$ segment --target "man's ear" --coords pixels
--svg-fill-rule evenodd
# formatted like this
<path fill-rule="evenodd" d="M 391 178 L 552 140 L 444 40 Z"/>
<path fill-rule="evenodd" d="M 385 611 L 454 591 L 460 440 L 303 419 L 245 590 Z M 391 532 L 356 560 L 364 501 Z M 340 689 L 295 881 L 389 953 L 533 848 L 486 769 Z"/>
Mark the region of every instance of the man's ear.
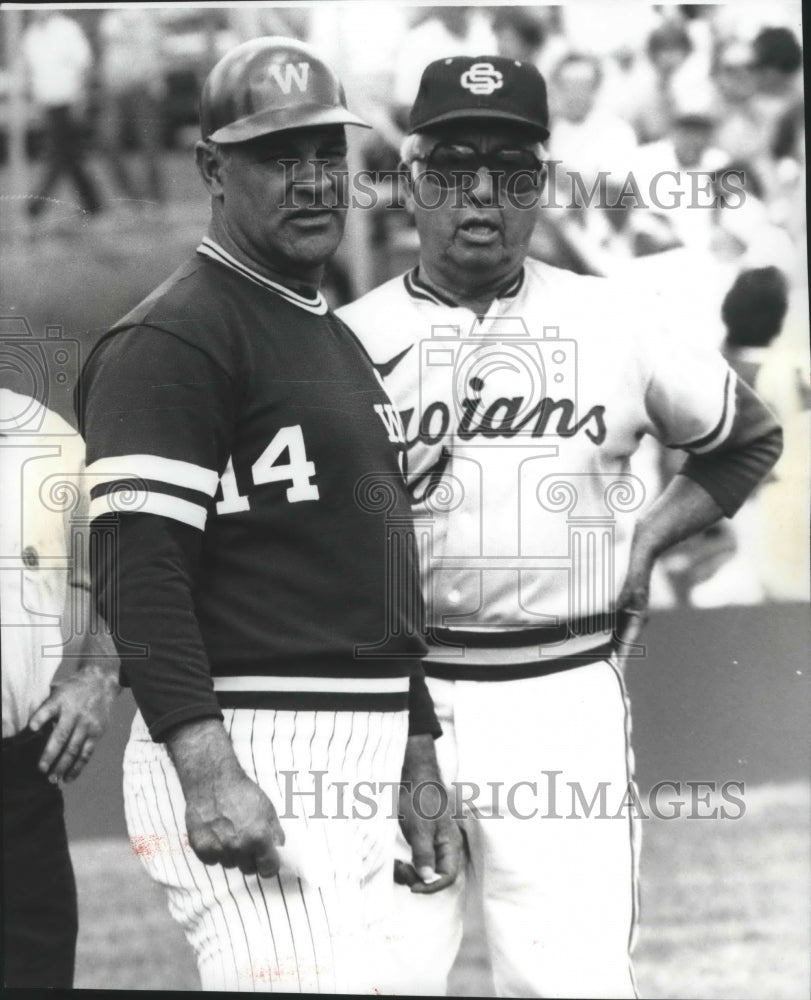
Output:
<path fill-rule="evenodd" d="M 223 158 L 222 153 L 216 145 L 202 140 L 195 144 L 195 159 L 198 171 L 205 185 L 212 197 L 222 198 L 224 193 L 222 180 Z"/>

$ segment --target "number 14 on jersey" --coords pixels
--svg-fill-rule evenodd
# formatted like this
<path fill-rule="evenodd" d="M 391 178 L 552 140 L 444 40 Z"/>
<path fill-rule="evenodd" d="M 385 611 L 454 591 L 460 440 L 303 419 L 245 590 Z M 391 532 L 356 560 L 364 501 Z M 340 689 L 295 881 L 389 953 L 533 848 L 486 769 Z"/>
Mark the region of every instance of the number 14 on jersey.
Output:
<path fill-rule="evenodd" d="M 292 485 L 286 491 L 287 501 L 291 503 L 319 499 L 319 488 L 309 480 L 315 476 L 315 464 L 307 459 L 302 429 L 300 424 L 281 428 L 251 467 L 253 485 L 260 486 L 268 483 L 289 481 Z M 217 514 L 227 514 L 250 510 L 249 498 L 238 491 L 232 456 L 228 462 L 220 481 L 222 498 L 216 505 Z M 287 451 L 287 462 L 280 461 Z"/>

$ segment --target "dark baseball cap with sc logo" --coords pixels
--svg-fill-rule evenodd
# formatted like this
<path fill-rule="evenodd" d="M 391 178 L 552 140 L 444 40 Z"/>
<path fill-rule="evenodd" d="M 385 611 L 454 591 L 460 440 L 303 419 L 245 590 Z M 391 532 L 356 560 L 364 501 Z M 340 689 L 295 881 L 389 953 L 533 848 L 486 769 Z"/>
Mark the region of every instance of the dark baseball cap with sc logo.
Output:
<path fill-rule="evenodd" d="M 542 76 L 533 64 L 497 56 L 461 56 L 436 60 L 423 71 L 418 93 L 409 117 L 409 134 L 446 122 L 473 119 L 499 120 L 524 125 L 543 141 L 549 137 L 549 119 L 546 84 Z"/>

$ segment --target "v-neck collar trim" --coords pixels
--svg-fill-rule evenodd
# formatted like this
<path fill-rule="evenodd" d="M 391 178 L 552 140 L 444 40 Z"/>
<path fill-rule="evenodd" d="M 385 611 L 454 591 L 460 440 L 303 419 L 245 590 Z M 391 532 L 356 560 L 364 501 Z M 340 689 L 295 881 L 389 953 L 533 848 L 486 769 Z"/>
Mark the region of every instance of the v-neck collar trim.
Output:
<path fill-rule="evenodd" d="M 462 308 L 449 297 L 429 286 L 419 277 L 419 266 L 415 266 L 412 270 L 403 275 L 404 285 L 409 295 L 413 298 L 455 308 Z M 525 271 L 523 267 L 519 273 L 506 288 L 494 297 L 494 301 L 500 299 L 514 298 L 523 286 L 525 278 Z"/>
<path fill-rule="evenodd" d="M 318 291 L 311 297 L 303 295 L 284 285 L 267 278 L 258 272 L 237 260 L 209 237 L 205 237 L 196 249 L 197 253 L 209 258 L 229 268 L 244 277 L 281 296 L 292 304 L 311 313 L 318 315 L 324 315 L 328 310 L 328 305 L 322 293 Z"/>

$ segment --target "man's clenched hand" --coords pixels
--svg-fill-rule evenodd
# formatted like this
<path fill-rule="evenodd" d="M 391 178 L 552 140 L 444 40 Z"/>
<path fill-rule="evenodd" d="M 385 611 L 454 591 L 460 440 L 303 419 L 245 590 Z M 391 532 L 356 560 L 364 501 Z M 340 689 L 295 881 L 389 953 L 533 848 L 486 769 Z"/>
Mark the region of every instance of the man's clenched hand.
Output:
<path fill-rule="evenodd" d="M 280 860 L 276 848 L 284 844 L 285 836 L 273 805 L 263 790 L 245 774 L 236 758 L 230 739 L 219 720 L 204 719 L 182 725 L 167 737 L 167 744 L 186 798 L 186 821 L 189 843 L 197 856 L 206 864 L 238 869 L 245 874 L 257 874 L 262 877 L 274 877 L 280 869 Z"/>

